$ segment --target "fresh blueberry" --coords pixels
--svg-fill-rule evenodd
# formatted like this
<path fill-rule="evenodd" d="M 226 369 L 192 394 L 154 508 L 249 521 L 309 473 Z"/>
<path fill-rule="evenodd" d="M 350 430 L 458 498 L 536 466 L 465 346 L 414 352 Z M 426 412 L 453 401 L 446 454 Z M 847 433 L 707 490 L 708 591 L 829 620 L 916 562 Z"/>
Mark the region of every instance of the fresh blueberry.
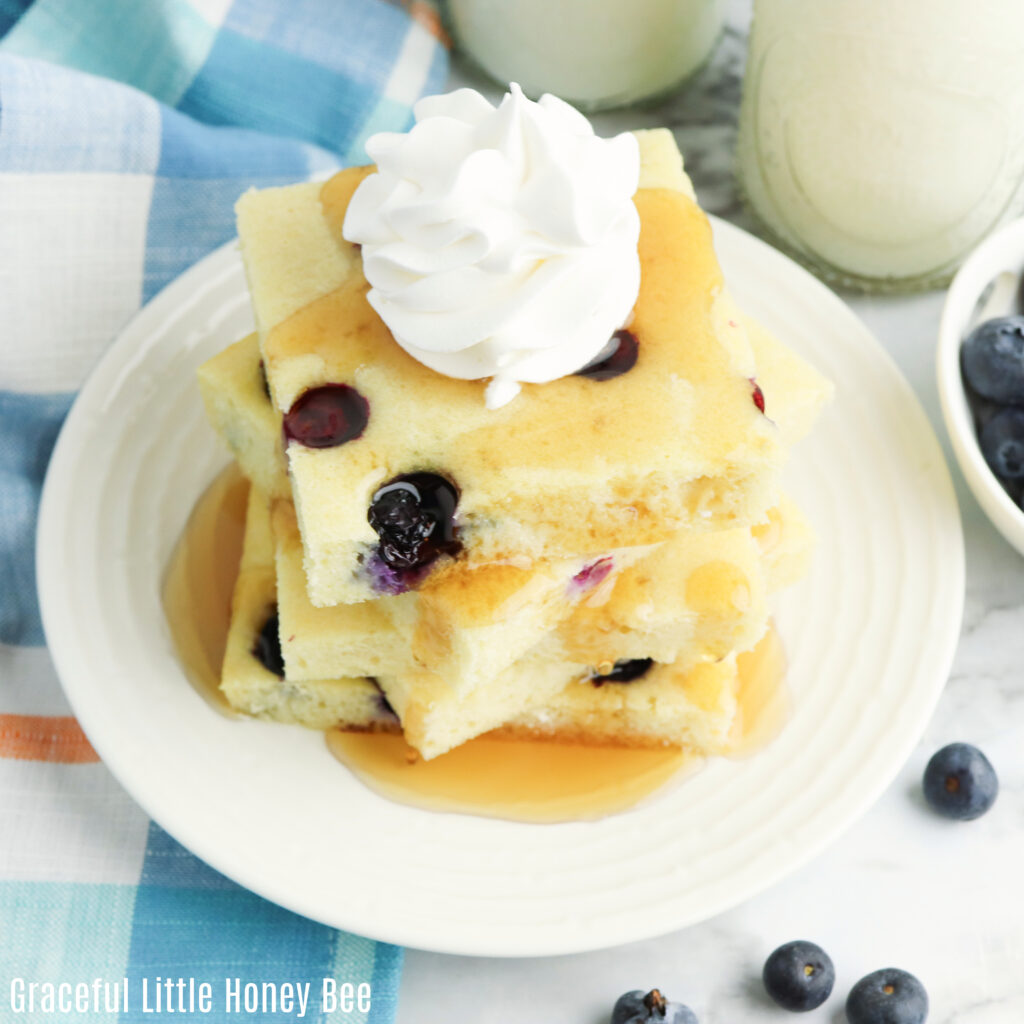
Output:
<path fill-rule="evenodd" d="M 398 595 L 417 588 L 425 579 L 429 572 L 430 564 L 413 569 L 395 568 L 384 561 L 380 554 L 379 545 L 365 562 L 366 572 L 373 590 L 379 595 Z"/>
<path fill-rule="evenodd" d="M 668 1001 L 657 988 L 645 993 L 641 990 L 634 990 L 623 995 L 616 1001 L 611 1018 L 611 1024 L 670 1024 L 698 1024 L 698 1019 L 692 1010 L 684 1004 Z"/>
<path fill-rule="evenodd" d="M 1024 511 L 1024 478 L 1011 481 L 1004 481 L 1004 486 L 1013 501 Z"/>
<path fill-rule="evenodd" d="M 377 689 L 376 699 L 379 716 L 386 719 L 397 721 L 398 716 L 391 705 L 377 679 L 373 677 L 368 677 L 368 681 Z"/>
<path fill-rule="evenodd" d="M 769 996 L 780 1006 L 790 1011 L 801 1012 L 813 1010 L 824 1003 L 832 992 L 835 979 L 834 965 L 828 955 L 817 944 L 797 939 L 780 946 L 769 956 L 764 965 L 762 976 L 764 986 Z"/>
<path fill-rule="evenodd" d="M 992 319 L 979 324 L 968 336 L 962 346 L 962 370 L 967 382 L 979 395 L 1004 404 L 1024 405 L 1024 316 L 1012 316 Z"/>
<path fill-rule="evenodd" d="M 965 394 L 972 413 L 976 433 L 980 434 L 989 421 L 999 412 L 1004 410 L 1006 406 L 996 403 L 977 394 L 970 387 L 965 387 Z"/>
<path fill-rule="evenodd" d="M 917 978 L 905 971 L 894 968 L 885 968 L 869 974 L 856 983 L 849 993 L 846 1004 L 846 1016 L 849 1024 L 924 1024 L 928 1013 L 928 998 L 925 989 Z"/>
<path fill-rule="evenodd" d="M 379 489 L 373 496 L 368 515 L 369 522 L 380 538 L 378 554 L 384 564 L 394 570 L 416 570 L 430 563 L 442 553 L 453 553 L 460 549 L 453 517 L 459 497 L 455 487 L 445 478 L 433 473 L 420 472 L 397 477 Z"/>
<path fill-rule="evenodd" d="M 631 370 L 638 358 L 638 342 L 636 337 L 630 330 L 620 329 L 615 332 L 607 344 L 588 365 L 576 372 L 577 376 L 600 382 L 615 378 Z"/>
<path fill-rule="evenodd" d="M 587 565 L 574 576 L 570 583 L 570 594 L 577 595 L 592 590 L 598 586 L 606 579 L 613 569 L 614 561 L 612 557 L 603 557 Z"/>
<path fill-rule="evenodd" d="M 621 659 L 615 662 L 613 667 L 608 673 L 595 673 L 589 678 L 595 686 L 600 686 L 607 682 L 626 683 L 634 681 L 647 673 L 653 665 L 653 659 L 649 658 L 639 659 Z"/>
<path fill-rule="evenodd" d="M 265 621 L 256 637 L 251 653 L 267 670 L 281 678 L 284 678 L 284 663 L 279 634 L 279 618 L 276 605 Z"/>
<path fill-rule="evenodd" d="M 980 433 L 980 441 L 982 452 L 989 466 L 1001 480 L 1015 480 L 1024 478 L 1024 408 L 1005 408 L 995 413 L 987 422 Z"/>
<path fill-rule="evenodd" d="M 370 404 L 356 389 L 344 384 L 328 384 L 307 390 L 293 404 L 282 419 L 286 441 L 295 441 L 309 448 L 325 448 L 338 446 L 361 436 L 368 422 Z"/>
<path fill-rule="evenodd" d="M 984 814 L 991 808 L 998 794 L 998 778 L 990 762 L 981 751 L 971 745 L 963 743 L 952 743 L 937 751 L 928 762 L 923 777 L 923 792 L 931 807 L 939 814 L 957 820 L 972 820 Z"/>

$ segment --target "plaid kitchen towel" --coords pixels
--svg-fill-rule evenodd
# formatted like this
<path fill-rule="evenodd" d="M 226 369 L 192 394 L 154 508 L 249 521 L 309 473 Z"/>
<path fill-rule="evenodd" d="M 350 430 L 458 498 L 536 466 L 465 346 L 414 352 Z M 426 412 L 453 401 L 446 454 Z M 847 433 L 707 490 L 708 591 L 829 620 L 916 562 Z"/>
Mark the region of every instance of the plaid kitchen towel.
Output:
<path fill-rule="evenodd" d="M 435 10 L 426 2 L 369 0 L 0 0 L 0 821 L 0 1021 L 152 1021 L 161 1015 L 144 1012 L 141 986 L 145 980 L 152 1009 L 159 979 L 166 1000 L 193 999 L 192 1011 L 177 1020 L 300 1020 L 301 995 L 308 982 L 304 1021 L 391 1021 L 402 951 L 321 926 L 269 904 L 209 869 L 148 820 L 101 765 L 70 713 L 44 646 L 33 569 L 35 520 L 43 474 L 60 425 L 88 370 L 139 307 L 195 260 L 234 236 L 233 202 L 245 188 L 286 183 L 364 159 L 363 142 L 373 131 L 405 129 L 416 98 L 442 88 L 448 67 Z M 321 1000 L 323 980 L 371 985 L 370 1007 Z M 245 1012 L 246 984 L 277 983 L 278 1012 Z M 205 983 L 212 987 L 209 1012 L 195 1005 Z"/>

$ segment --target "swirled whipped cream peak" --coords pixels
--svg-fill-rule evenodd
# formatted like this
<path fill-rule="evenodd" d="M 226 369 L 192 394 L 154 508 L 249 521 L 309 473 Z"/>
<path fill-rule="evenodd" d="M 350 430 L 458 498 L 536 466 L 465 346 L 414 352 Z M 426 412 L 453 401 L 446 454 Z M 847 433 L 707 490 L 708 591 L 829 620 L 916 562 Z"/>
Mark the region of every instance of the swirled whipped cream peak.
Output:
<path fill-rule="evenodd" d="M 366 150 L 378 169 L 361 183 L 350 201 L 343 227 L 344 238 L 360 244 L 370 301 L 399 344 L 413 357 L 439 373 L 461 379 L 488 379 L 486 405 L 497 409 L 517 396 L 521 382 L 546 383 L 582 369 L 606 347 L 612 334 L 628 320 L 639 291 L 639 218 L 632 200 L 639 178 L 639 150 L 629 133 L 606 139 L 596 136 L 585 116 L 550 94 L 533 103 L 514 84 L 497 107 L 469 88 L 423 99 L 415 106 L 415 124 L 408 133 L 380 133 L 367 140 Z"/>

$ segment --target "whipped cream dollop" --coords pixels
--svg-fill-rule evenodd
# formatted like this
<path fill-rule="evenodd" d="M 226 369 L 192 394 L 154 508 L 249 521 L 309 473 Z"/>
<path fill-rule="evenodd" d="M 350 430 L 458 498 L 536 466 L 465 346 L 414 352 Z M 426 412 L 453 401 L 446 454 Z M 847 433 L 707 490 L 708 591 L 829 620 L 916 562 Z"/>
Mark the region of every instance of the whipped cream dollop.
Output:
<path fill-rule="evenodd" d="M 639 178 L 639 150 L 632 134 L 600 139 L 582 114 L 550 94 L 533 103 L 513 84 L 497 108 L 471 88 L 426 98 L 415 105 L 415 126 L 407 133 L 380 133 L 367 140 L 366 151 L 378 168 L 359 185 L 350 202 L 343 227 L 344 238 L 360 244 L 371 304 L 407 353 L 439 373 L 461 379 L 492 378 L 485 392 L 488 408 L 499 408 L 517 395 L 521 382 L 545 383 L 575 372 L 593 360 L 630 316 L 641 284 L 638 252 L 639 218 L 632 200 Z"/>

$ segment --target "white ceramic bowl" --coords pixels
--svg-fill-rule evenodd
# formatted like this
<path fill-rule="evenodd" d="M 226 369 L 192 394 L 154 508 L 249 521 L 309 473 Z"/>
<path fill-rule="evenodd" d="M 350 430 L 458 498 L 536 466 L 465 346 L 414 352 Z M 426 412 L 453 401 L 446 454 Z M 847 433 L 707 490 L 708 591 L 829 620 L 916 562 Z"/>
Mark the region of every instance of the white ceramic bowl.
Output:
<path fill-rule="evenodd" d="M 1015 503 L 989 468 L 981 452 L 960 370 L 960 351 L 962 340 L 974 324 L 988 318 L 1020 311 L 1018 307 L 1019 284 L 1024 273 L 1024 218 L 1011 223 L 992 235 L 973 252 L 956 275 L 948 292 L 940 324 L 937 354 L 938 389 L 945 423 L 957 460 L 971 490 L 988 517 L 1009 543 L 1024 556 L 1024 512 Z"/>

